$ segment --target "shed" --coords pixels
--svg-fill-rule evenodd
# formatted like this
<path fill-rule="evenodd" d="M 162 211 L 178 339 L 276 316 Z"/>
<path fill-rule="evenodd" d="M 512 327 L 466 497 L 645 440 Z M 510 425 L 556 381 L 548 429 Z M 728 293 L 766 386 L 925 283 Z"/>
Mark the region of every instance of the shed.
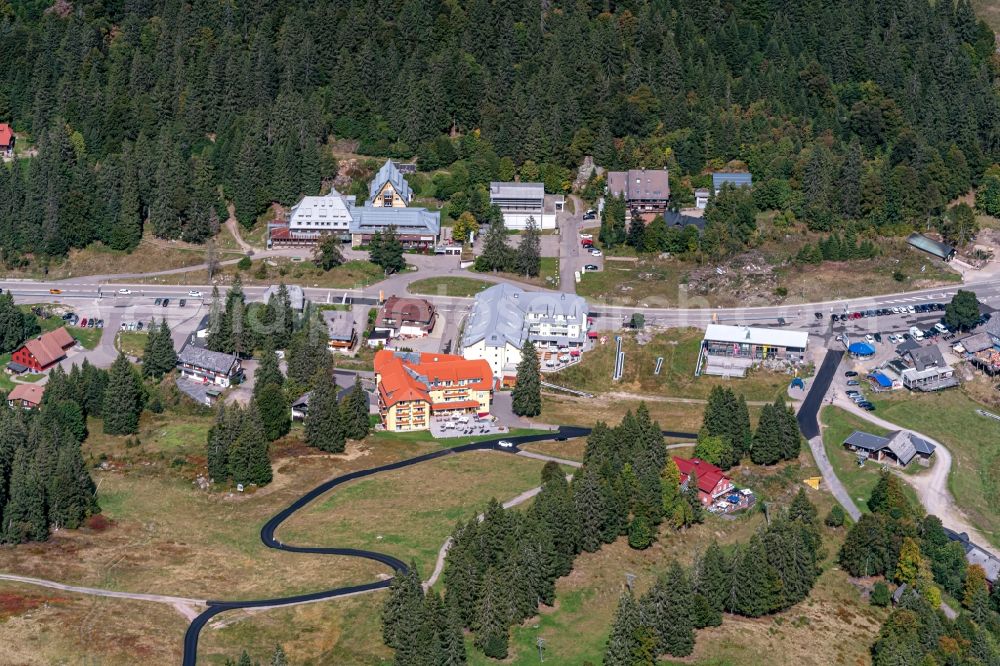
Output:
<path fill-rule="evenodd" d="M 954 258 L 956 251 L 955 247 L 939 241 L 934 240 L 922 234 L 914 232 L 907 239 L 907 243 L 916 248 L 947 262 Z"/>
<path fill-rule="evenodd" d="M 869 378 L 876 382 L 880 388 L 888 389 L 892 387 L 892 381 L 887 377 L 883 374 L 879 372 L 874 372 L 869 374 Z"/>

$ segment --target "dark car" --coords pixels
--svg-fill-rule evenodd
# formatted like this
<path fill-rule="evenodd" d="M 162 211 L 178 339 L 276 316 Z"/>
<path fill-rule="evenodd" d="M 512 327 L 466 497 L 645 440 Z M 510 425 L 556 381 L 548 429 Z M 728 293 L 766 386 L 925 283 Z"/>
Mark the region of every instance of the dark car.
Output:
<path fill-rule="evenodd" d="M 588 212 L 583 215 L 582 219 L 586 221 L 587 220 L 592 220 L 596 219 L 596 214 L 594 213 L 590 213 Z"/>
<path fill-rule="evenodd" d="M 853 378 L 858 376 L 858 373 L 855 371 L 846 371 L 844 374 L 845 377 Z"/>
<path fill-rule="evenodd" d="M 823 319 L 824 316 L 822 312 L 815 312 L 813 316 L 817 319 Z"/>
<path fill-rule="evenodd" d="M 154 306 L 159 306 L 162 304 L 163 300 L 162 298 L 156 298 L 154 302 Z"/>
<path fill-rule="evenodd" d="M 874 335 L 874 337 L 876 342 L 881 343 L 882 341 L 882 337 L 881 333 L 877 332 Z"/>
<path fill-rule="evenodd" d="M 87 328 L 95 328 L 96 326 L 96 320 L 94 319 L 89 319 L 87 323 Z"/>
<path fill-rule="evenodd" d="M 168 307 L 170 300 L 169 298 L 164 298 L 161 305 L 163 306 L 161 307 Z"/>
<path fill-rule="evenodd" d="M 594 264 L 588 264 L 584 266 L 584 269 L 588 271 L 598 271 L 600 270 L 599 266 L 598 266 Z"/>
<path fill-rule="evenodd" d="M 83 328 L 87 326 L 88 320 L 87 318 L 83 318 L 80 322 L 80 327 Z"/>
<path fill-rule="evenodd" d="M 183 298 L 179 300 L 179 307 L 185 307 L 186 303 L 186 299 L 183 299 Z"/>
<path fill-rule="evenodd" d="M 96 325 L 96 328 L 100 329 L 104 327 L 104 321 L 103 319 L 99 319 Z"/>
<path fill-rule="evenodd" d="M 143 330 L 144 325 L 142 324 L 144 323 L 140 321 L 136 323 L 136 330 Z"/>
<path fill-rule="evenodd" d="M 870 412 L 876 410 L 876 408 L 872 403 L 868 402 L 864 403 L 861 403 L 859 406 L 863 409 Z"/>

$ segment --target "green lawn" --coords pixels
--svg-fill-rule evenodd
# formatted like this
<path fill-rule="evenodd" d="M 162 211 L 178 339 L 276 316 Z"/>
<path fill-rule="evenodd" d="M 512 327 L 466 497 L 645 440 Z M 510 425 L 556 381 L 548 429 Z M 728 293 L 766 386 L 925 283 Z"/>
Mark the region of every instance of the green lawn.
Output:
<path fill-rule="evenodd" d="M 418 280 L 411 283 L 408 288 L 410 293 L 436 295 L 455 297 L 471 297 L 494 284 L 479 279 L 453 276 L 444 276 Z"/>
<path fill-rule="evenodd" d="M 104 329 L 84 328 L 66 326 L 68 331 L 85 349 L 92 350 L 97 346 L 101 338 Z"/>
<path fill-rule="evenodd" d="M 25 373 L 18 378 L 20 382 L 26 382 L 31 383 L 38 382 L 46 376 L 44 374 L 32 373 Z"/>
<path fill-rule="evenodd" d="M 862 467 L 858 466 L 856 453 L 845 450 L 842 443 L 853 431 L 858 430 L 877 435 L 885 435 L 888 431 L 864 420 L 837 407 L 827 406 L 822 409 L 820 418 L 823 426 L 824 447 L 836 474 L 848 491 L 858 508 L 867 513 L 867 501 L 878 479 L 882 465 L 870 460 Z M 920 506 L 915 492 L 909 484 L 903 484 L 904 491 L 915 506 Z M 914 471 L 923 470 L 919 465 L 913 464 Z"/>
<path fill-rule="evenodd" d="M 379 550 L 416 563 L 424 578 L 433 570 L 438 551 L 459 520 L 468 520 L 482 510 L 491 497 L 503 502 L 538 485 L 543 463 L 539 461 L 492 452 L 468 452 L 358 480 L 334 489 L 294 516 L 281 529 L 278 536 L 282 541 L 302 546 L 331 544 Z"/>
<path fill-rule="evenodd" d="M 1000 497 L 1000 422 L 977 415 L 974 410 L 982 408 L 994 412 L 998 411 L 972 400 L 961 389 L 951 389 L 940 393 L 926 394 L 898 392 L 892 395 L 880 395 L 872 398 L 879 416 L 893 423 L 922 432 L 938 440 L 949 449 L 953 457 L 953 464 L 949 480 L 949 489 L 972 523 L 995 545 L 1000 546 L 1000 513 L 996 510 Z"/>
<path fill-rule="evenodd" d="M 655 335 L 648 344 L 639 345 L 633 332 L 624 332 L 625 368 L 623 378 L 618 382 L 612 382 L 615 348 L 613 336 L 608 336 L 608 342 L 585 354 L 581 363 L 548 376 L 552 382 L 559 385 L 594 392 L 619 391 L 705 399 L 713 387 L 719 385 L 728 386 L 753 401 L 771 401 L 784 392 L 792 378 L 788 375 L 760 370 L 751 371 L 746 378 L 727 380 L 719 377 L 694 377 L 702 333 L 699 329 L 674 329 Z M 665 359 L 659 375 L 654 374 L 656 359 L 661 356 Z"/>
<path fill-rule="evenodd" d="M 148 332 L 128 331 L 122 331 L 117 334 L 117 348 L 126 354 L 136 357 L 142 357 L 148 336 Z"/>

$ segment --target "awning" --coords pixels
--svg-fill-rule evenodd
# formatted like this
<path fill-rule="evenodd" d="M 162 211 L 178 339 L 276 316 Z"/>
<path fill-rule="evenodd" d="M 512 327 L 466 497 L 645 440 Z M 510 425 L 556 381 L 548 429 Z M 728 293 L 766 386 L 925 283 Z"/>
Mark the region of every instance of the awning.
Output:
<path fill-rule="evenodd" d="M 877 382 L 880 387 L 885 388 L 892 388 L 892 382 L 889 378 L 879 372 L 869 374 L 869 378 Z"/>
<path fill-rule="evenodd" d="M 857 342 L 849 345 L 848 351 L 852 354 L 858 356 L 870 356 L 875 354 L 875 349 L 867 343 L 861 342 Z"/>

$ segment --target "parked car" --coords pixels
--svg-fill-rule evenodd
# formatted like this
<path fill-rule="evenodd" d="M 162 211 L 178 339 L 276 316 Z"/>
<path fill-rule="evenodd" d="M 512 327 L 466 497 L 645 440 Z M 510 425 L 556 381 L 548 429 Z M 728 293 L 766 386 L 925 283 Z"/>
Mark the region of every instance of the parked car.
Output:
<path fill-rule="evenodd" d="M 87 324 L 87 328 L 95 328 L 97 323 L 95 319 L 92 318 L 88 320 Z"/>
<path fill-rule="evenodd" d="M 868 402 L 858 405 L 862 408 L 867 411 L 871 412 L 876 410 L 876 408 L 873 403 Z"/>
<path fill-rule="evenodd" d="M 853 379 L 849 380 L 845 383 L 849 386 L 859 386 L 860 384 L 861 383 L 857 380 Z"/>
<path fill-rule="evenodd" d="M 140 331 L 143 330 L 143 322 L 140 321 L 135 323 L 135 329 Z"/>
<path fill-rule="evenodd" d="M 61 318 L 62 320 L 67 321 L 74 317 L 74 313 L 70 312 L 68 312 L 63 314 Z"/>
<path fill-rule="evenodd" d="M 87 318 L 83 318 L 80 322 L 80 327 L 82 328 L 87 326 L 87 322 L 88 322 Z"/>
<path fill-rule="evenodd" d="M 948 330 L 946 326 L 942 322 L 938 322 L 934 327 L 936 329 L 940 332 L 943 333 L 947 331 Z"/>
<path fill-rule="evenodd" d="M 154 306 L 161 306 L 163 301 L 163 299 L 161 298 L 156 298 L 154 301 Z"/>
<path fill-rule="evenodd" d="M 823 319 L 824 316 L 822 312 L 816 312 L 815 311 L 814 316 L 817 320 L 822 319 Z"/>
<path fill-rule="evenodd" d="M 500 447 L 505 448 L 513 448 L 514 445 L 512 441 L 506 440 L 500 440 L 498 443 Z"/>
<path fill-rule="evenodd" d="M 183 298 L 179 300 L 179 307 L 185 307 L 186 303 L 186 299 L 183 299 Z"/>
<path fill-rule="evenodd" d="M 104 321 L 103 319 L 99 319 L 96 324 L 96 328 L 101 329 L 103 329 L 104 325 Z"/>
<path fill-rule="evenodd" d="M 850 378 L 857 377 L 858 373 L 855 371 L 846 371 L 843 376 Z"/>
<path fill-rule="evenodd" d="M 881 333 L 877 332 L 874 335 L 875 340 L 877 343 L 881 343 L 883 341 Z"/>
<path fill-rule="evenodd" d="M 592 212 L 588 212 L 583 215 L 582 219 L 586 221 L 587 220 L 592 220 L 596 219 L 596 214 Z"/>
<path fill-rule="evenodd" d="M 914 314 L 915 312 L 915 307 L 912 305 L 906 307 L 906 309 L 908 314 Z"/>
<path fill-rule="evenodd" d="M 120 295 L 131 295 L 132 293 L 133 292 L 129 289 L 125 288 L 120 288 L 117 293 Z"/>
<path fill-rule="evenodd" d="M 586 264 L 583 268 L 587 271 L 600 271 L 599 266 L 598 266 L 594 264 Z"/>
<path fill-rule="evenodd" d="M 591 255 L 595 257 L 599 257 L 602 256 L 602 252 L 598 249 L 592 247 L 589 251 Z"/>
<path fill-rule="evenodd" d="M 832 314 L 831 315 L 831 320 L 832 322 L 836 322 L 839 321 L 840 317 L 838 314 L 834 313 Z"/>
<path fill-rule="evenodd" d="M 865 336 L 865 338 L 866 342 L 870 343 L 874 343 L 875 339 L 873 335 L 869 334 Z"/>
<path fill-rule="evenodd" d="M 170 300 L 169 298 L 164 298 L 161 303 L 162 307 L 168 307 Z"/>
<path fill-rule="evenodd" d="M 197 290 L 189 290 L 188 295 L 188 297 L 195 298 L 201 298 L 202 294 L 203 293 Z"/>

